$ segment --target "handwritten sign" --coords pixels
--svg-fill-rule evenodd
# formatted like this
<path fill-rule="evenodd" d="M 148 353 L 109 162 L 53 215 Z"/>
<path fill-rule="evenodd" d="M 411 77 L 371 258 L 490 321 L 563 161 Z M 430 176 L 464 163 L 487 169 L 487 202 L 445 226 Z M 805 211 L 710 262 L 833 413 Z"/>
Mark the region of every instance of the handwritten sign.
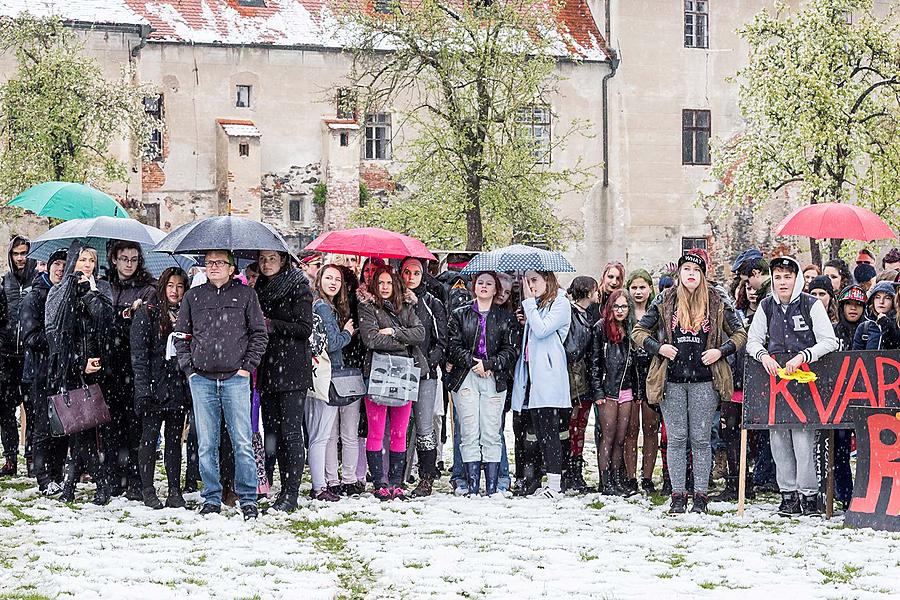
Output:
<path fill-rule="evenodd" d="M 868 527 L 879 530 L 900 531 L 900 411 L 895 408 L 850 408 L 856 426 L 857 446 L 857 466 L 853 497 L 845 517 L 845 524 L 855 528 Z"/>

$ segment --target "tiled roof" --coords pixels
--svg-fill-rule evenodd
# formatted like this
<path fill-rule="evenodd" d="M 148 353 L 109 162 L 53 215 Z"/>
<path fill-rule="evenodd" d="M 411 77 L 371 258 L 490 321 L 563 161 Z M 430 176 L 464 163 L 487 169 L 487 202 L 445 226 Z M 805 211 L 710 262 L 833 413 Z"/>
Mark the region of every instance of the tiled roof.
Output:
<path fill-rule="evenodd" d="M 247 120 L 225 119 L 218 119 L 217 122 L 223 129 L 228 136 L 233 137 L 260 137 L 261 133 L 252 121 Z"/>
<path fill-rule="evenodd" d="M 335 21 L 328 8 L 329 0 L 265 0 L 265 7 L 242 6 L 238 0 L 0 0 L 0 14 L 17 14 L 25 10 L 40 15 L 55 15 L 65 20 L 105 23 L 151 24 L 150 40 L 164 42 L 179 42 L 233 45 L 257 44 L 279 46 L 339 47 L 333 27 Z M 564 0 L 558 27 L 561 54 L 567 52 L 584 59 L 605 60 L 608 56 L 605 43 L 586 0 Z"/>

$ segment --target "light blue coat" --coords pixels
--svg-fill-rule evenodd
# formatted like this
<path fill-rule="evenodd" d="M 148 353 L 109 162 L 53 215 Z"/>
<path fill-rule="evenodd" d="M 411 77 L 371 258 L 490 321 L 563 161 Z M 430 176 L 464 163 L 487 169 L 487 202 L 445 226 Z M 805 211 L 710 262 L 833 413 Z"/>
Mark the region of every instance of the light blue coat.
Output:
<path fill-rule="evenodd" d="M 522 410 L 529 373 L 531 377 L 531 384 L 528 408 L 571 408 L 569 378 L 563 341 L 567 335 L 571 320 L 571 306 L 566 298 L 564 290 L 559 290 L 556 298 L 549 307 L 538 309 L 535 298 L 525 299 L 522 304 L 526 319 L 523 335 L 522 348 L 515 370 L 513 383 L 512 406 L 513 410 L 518 412 Z M 525 351 L 527 343 L 528 360 L 527 366 L 525 360 Z"/>

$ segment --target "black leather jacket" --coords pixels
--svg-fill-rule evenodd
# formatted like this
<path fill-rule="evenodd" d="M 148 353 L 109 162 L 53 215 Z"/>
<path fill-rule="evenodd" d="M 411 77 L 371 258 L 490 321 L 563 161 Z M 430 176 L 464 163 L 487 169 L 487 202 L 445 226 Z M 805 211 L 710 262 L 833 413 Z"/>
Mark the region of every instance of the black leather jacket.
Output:
<path fill-rule="evenodd" d="M 483 362 L 485 370 L 493 371 L 497 392 L 505 391 L 509 384 L 512 368 L 518 357 L 516 341 L 517 324 L 513 315 L 493 305 L 486 317 L 486 358 Z M 446 380 L 447 388 L 452 391 L 458 390 L 474 364 L 474 356 L 480 335 L 479 326 L 479 316 L 470 304 L 455 309 L 451 314 L 448 330 L 449 337 L 448 358 L 453 367 Z"/>
<path fill-rule="evenodd" d="M 628 334 L 617 344 L 610 342 L 603 329 L 603 322 L 601 318 L 594 326 L 592 330 L 592 339 L 590 351 L 589 378 L 591 390 L 594 400 L 598 400 L 606 398 L 618 398 L 621 389 L 631 389 L 636 378 L 634 354 L 634 350 Z"/>

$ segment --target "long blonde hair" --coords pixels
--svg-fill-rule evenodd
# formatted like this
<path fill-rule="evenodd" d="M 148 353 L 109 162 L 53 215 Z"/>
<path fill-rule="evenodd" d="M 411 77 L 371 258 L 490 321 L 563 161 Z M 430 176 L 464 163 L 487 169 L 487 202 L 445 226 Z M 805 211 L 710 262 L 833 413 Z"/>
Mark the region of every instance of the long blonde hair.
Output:
<path fill-rule="evenodd" d="M 709 300 L 709 288 L 705 274 L 701 269 L 700 274 L 700 282 L 697 288 L 692 292 L 686 289 L 679 275 L 679 284 L 676 289 L 676 312 L 679 324 L 684 330 L 699 331 L 704 319 L 708 318 Z"/>

